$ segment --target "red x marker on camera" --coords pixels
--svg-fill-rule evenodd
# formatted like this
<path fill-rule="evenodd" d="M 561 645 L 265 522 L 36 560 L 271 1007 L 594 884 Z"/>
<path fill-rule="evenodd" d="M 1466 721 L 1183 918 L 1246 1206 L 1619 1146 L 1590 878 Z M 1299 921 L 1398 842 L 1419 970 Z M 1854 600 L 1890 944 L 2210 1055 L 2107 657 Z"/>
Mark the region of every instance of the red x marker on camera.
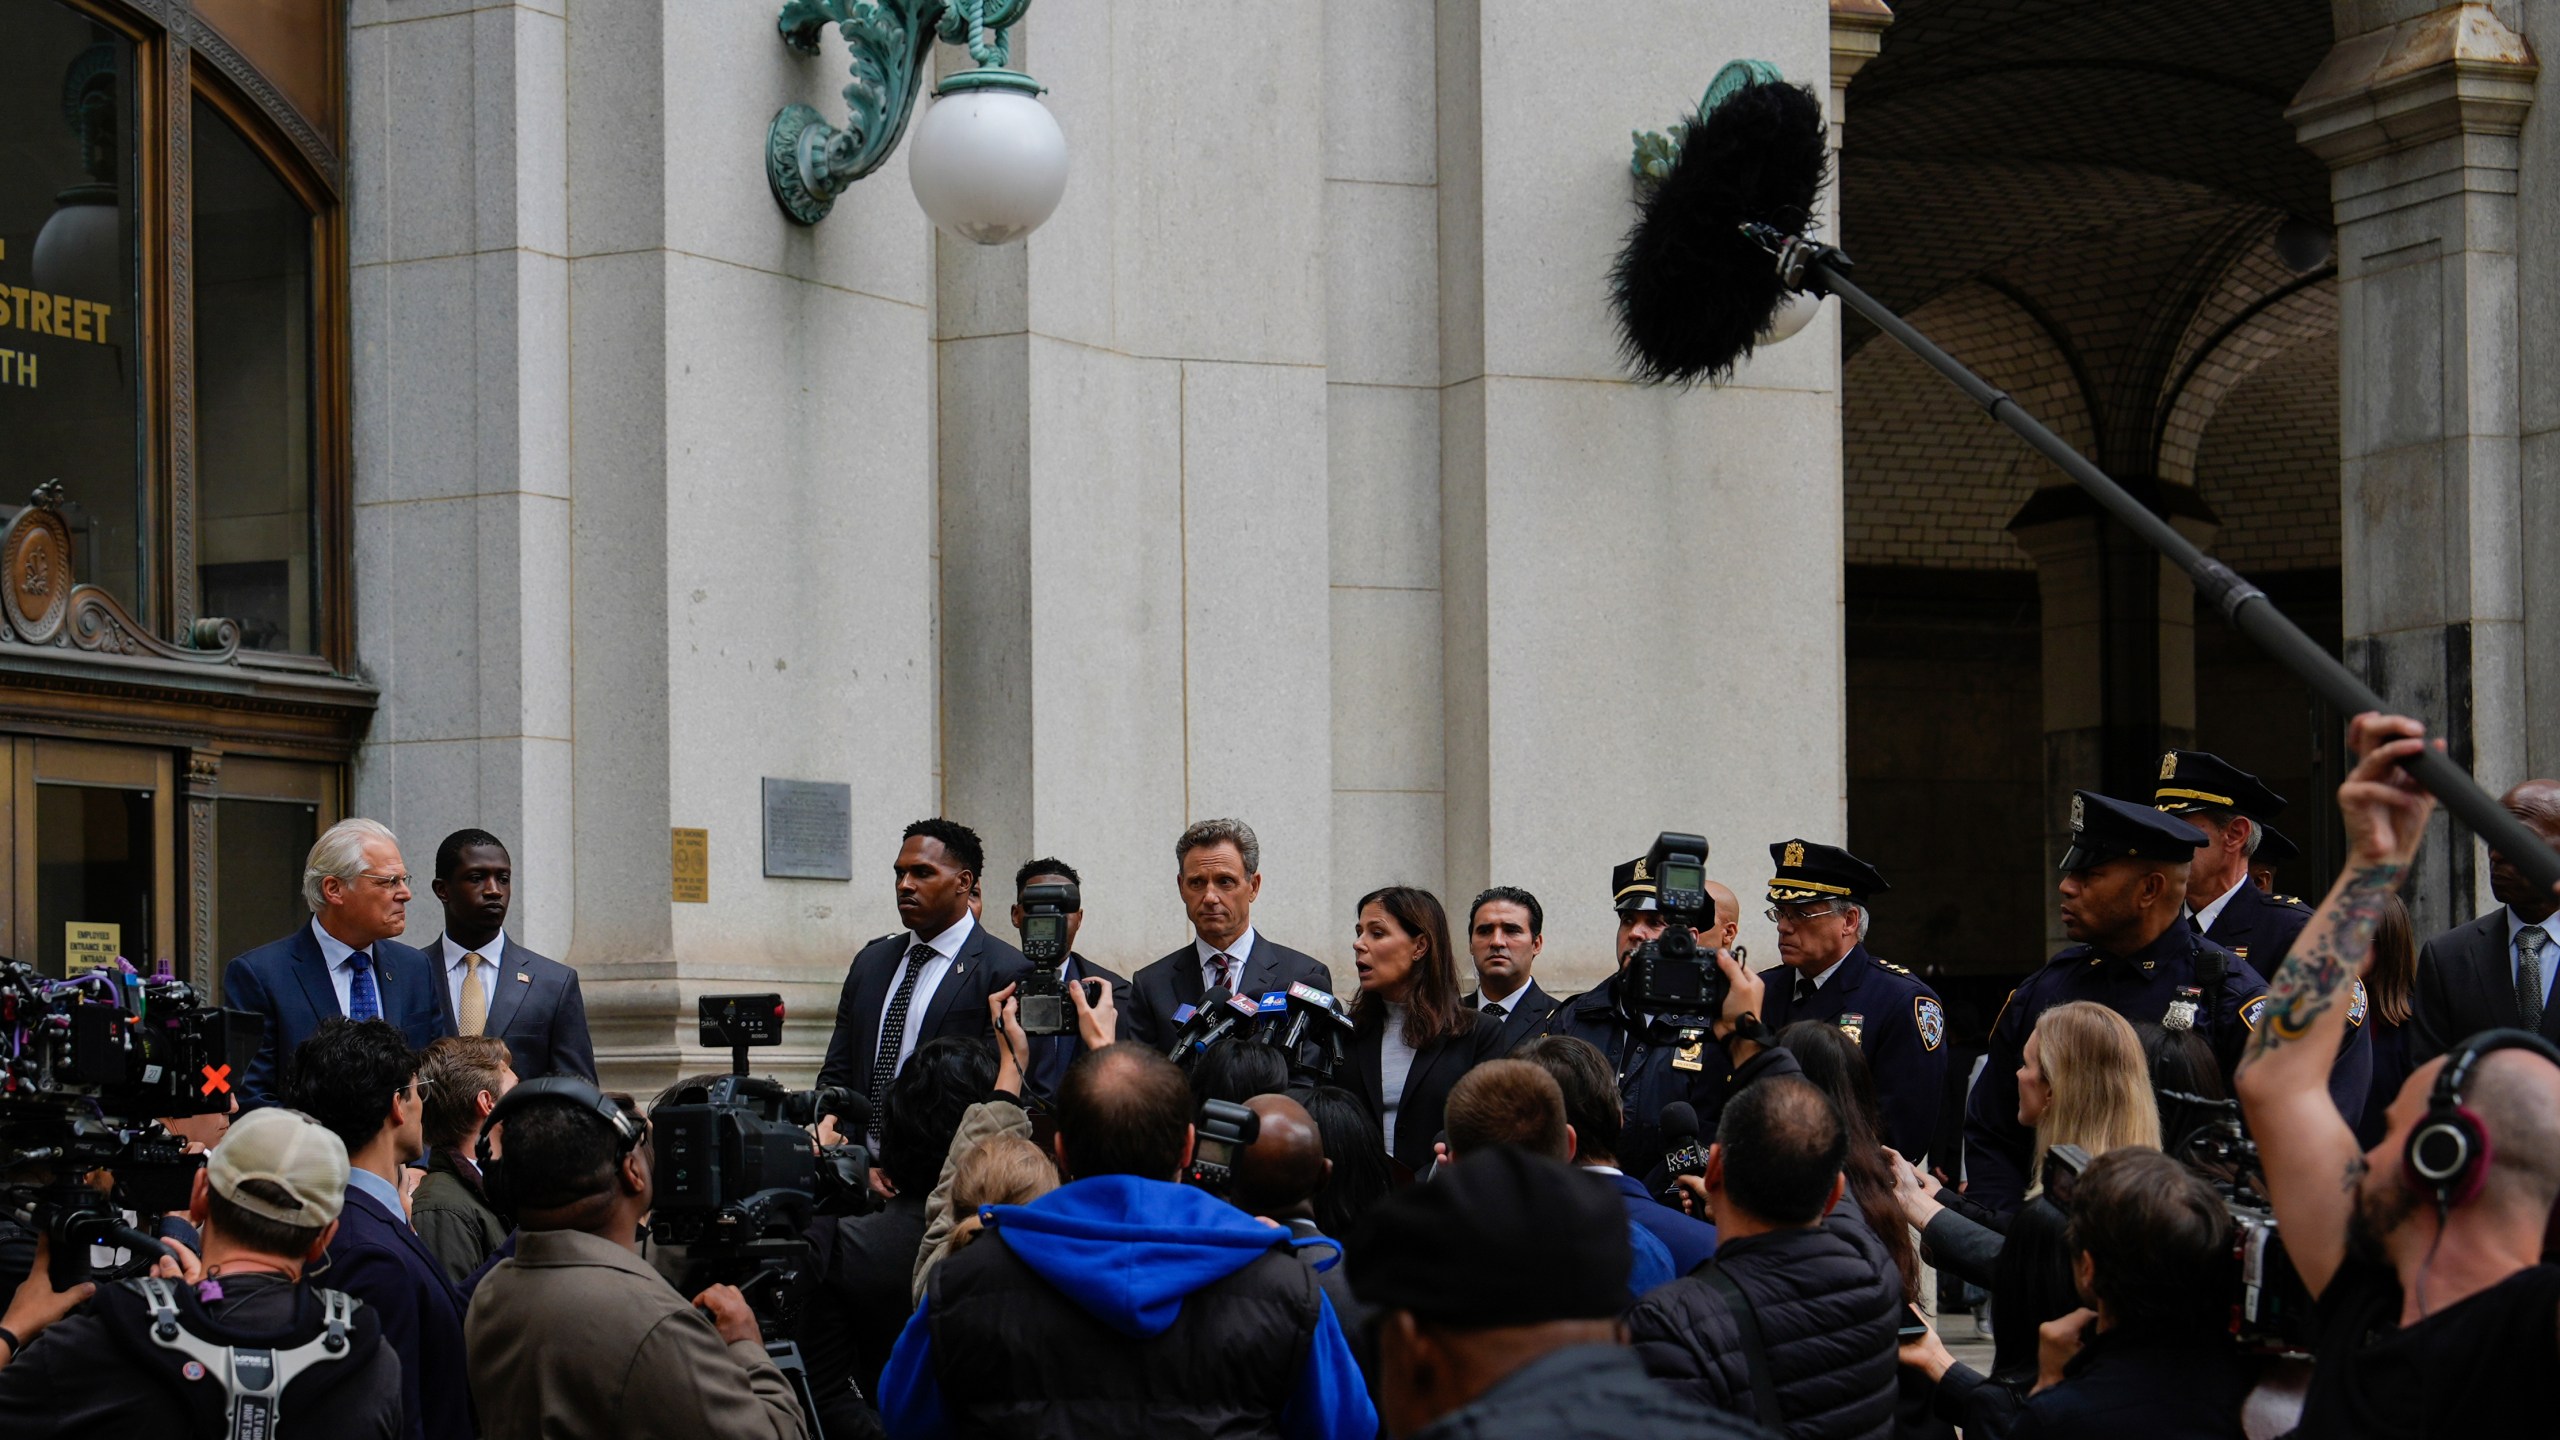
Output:
<path fill-rule="evenodd" d="M 218 1092 L 228 1092 L 231 1088 L 227 1078 L 233 1068 L 227 1064 L 218 1068 L 210 1065 L 200 1067 L 207 1078 L 201 1087 L 201 1093 L 208 1095 Z"/>

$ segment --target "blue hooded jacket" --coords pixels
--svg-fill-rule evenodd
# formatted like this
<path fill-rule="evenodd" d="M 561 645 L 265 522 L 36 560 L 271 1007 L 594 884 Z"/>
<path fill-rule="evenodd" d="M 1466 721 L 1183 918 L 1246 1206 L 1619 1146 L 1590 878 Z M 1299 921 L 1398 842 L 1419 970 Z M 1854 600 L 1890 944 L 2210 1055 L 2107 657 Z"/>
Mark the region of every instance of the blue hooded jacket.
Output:
<path fill-rule="evenodd" d="M 1242 1269 L 1286 1239 L 1287 1234 L 1194 1187 L 1113 1174 L 1074 1181 L 1026 1205 L 982 1208 L 982 1222 L 1026 1265 L 1083 1310 L 1120 1333 L 1138 1338 L 1161 1334 L 1176 1321 L 1185 1297 Z M 1281 1420 L 1281 1433 L 1291 1440 L 1371 1440 L 1378 1432 L 1378 1418 L 1331 1304 L 1319 1294 L 1319 1321 Z M 892 1440 L 933 1440 L 953 1433 L 933 1361 L 929 1295 L 910 1318 L 881 1378 L 880 1410 Z"/>

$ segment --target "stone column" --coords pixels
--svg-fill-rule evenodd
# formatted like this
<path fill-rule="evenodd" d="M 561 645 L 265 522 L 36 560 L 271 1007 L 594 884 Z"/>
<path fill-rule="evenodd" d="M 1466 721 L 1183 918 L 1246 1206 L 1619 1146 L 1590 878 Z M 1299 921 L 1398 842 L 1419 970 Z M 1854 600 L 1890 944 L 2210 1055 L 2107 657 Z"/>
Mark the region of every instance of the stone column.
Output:
<path fill-rule="evenodd" d="M 2347 662 L 2390 701 L 2423 718 L 2492 793 L 2524 777 L 2528 770 L 2517 254 L 2523 125 L 2539 72 L 2530 47 L 2484 3 L 2417 12 L 2417 5 L 2362 7 L 2386 12 L 2378 29 L 2342 36 L 2287 111 L 2303 143 L 2330 165 L 2338 238 L 2341 353 L 2344 626 Z M 2459 922 L 2487 904 L 2485 866 L 2478 844 L 2460 830 L 2423 851 L 2412 905 L 2421 935 Z"/>
<path fill-rule="evenodd" d="M 2048 874 L 2068 845 L 2069 799 L 2080 788 L 2140 802 L 2150 796 L 2161 754 L 2191 744 L 2195 728 L 2194 589 L 2184 572 L 2109 518 L 2076 486 L 2039 489 L 2009 524 L 2009 532 L 2037 564 L 2040 605 Z M 2217 526 L 2193 489 L 2134 478 L 2125 483 L 2196 545 L 2208 546 Z M 2047 883 L 2044 902 L 2049 946 L 2065 944 L 2058 913 L 2058 893 Z"/>

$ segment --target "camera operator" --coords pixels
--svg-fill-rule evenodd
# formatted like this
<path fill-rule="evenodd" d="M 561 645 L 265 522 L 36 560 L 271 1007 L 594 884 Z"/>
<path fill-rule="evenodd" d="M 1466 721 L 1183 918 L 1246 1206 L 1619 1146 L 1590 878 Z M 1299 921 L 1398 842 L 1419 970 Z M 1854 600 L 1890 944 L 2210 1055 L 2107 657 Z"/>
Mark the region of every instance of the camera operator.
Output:
<path fill-rule="evenodd" d="M 426 1047 L 419 1070 L 425 1102 L 423 1137 L 428 1148 L 426 1172 L 411 1199 L 411 1222 L 419 1237 L 442 1263 L 449 1278 L 458 1288 L 505 1242 L 511 1226 L 489 1203 L 473 1154 L 487 1118 L 517 1081 L 508 1044 L 496 1035 L 444 1036 Z"/>
<path fill-rule="evenodd" d="M 787 1382 L 764 1350 L 758 1321 L 738 1289 L 715 1284 L 688 1302 L 638 1255 L 635 1239 L 653 1201 L 653 1159 L 645 1122 L 580 1080 L 557 1077 L 520 1086 L 491 1120 L 501 1157 L 492 1180 L 518 1215 L 517 1253 L 485 1276 L 469 1314 L 470 1384 L 490 1440 L 542 1440 L 752 1437 L 756 1440 L 801 1440 L 807 1429 Z"/>
<path fill-rule="evenodd" d="M 2026 1437 L 2071 1437 L 2075 1440 L 2241 1440 L 2243 1411 L 2259 1366 L 2235 1346 L 2227 1329 L 2233 1281 L 2233 1234 L 2228 1210 L 2212 1186 L 2180 1163 L 2147 1147 L 2125 1147 L 2094 1160 L 2078 1180 L 2067 1233 L 2073 1280 L 2083 1306 L 2041 1325 L 2038 1388 L 2014 1419 L 1972 1418 L 1964 1427 L 1968 1440 L 2022 1440 Z M 1934 1331 L 1909 1348 L 1925 1355 L 1924 1368 L 1945 1372 L 1953 1363 Z"/>
<path fill-rule="evenodd" d="M 56 1293 L 40 1259 L 0 1321 L 0 1432 L 18 1440 L 52 1437 L 226 1435 L 225 1396 L 232 1374 L 221 1347 L 273 1348 L 282 1380 L 272 1420 L 277 1435 L 391 1438 L 402 1430 L 399 1359 L 382 1343 L 379 1319 L 368 1307 L 355 1307 L 344 1350 L 325 1350 L 327 1292 L 303 1281 L 327 1249 L 344 1200 L 348 1166 L 343 1143 L 304 1116 L 272 1107 L 241 1117 L 194 1179 L 189 1214 L 205 1237 L 201 1265 L 190 1265 L 195 1283 L 175 1278 L 176 1262 L 164 1261 L 159 1272 L 182 1339 L 154 1343 L 150 1288 L 142 1281 Z"/>
<path fill-rule="evenodd" d="M 989 1048 L 973 1040 L 945 1037 L 920 1046 L 892 1082 L 886 1097 L 878 1171 L 886 1183 L 886 1203 L 870 1214 L 819 1217 L 806 1232 L 815 1249 L 796 1332 L 819 1408 L 818 1423 L 830 1434 L 852 1434 L 862 1422 L 910 1306 L 910 1286 L 926 1229 L 927 1201 L 965 1112 L 987 1094 L 997 1070 Z"/>
<path fill-rule="evenodd" d="M 1658 939 L 1665 929 L 1648 855 L 1622 864 L 1613 870 L 1611 887 L 1618 920 L 1616 947 L 1620 968 L 1607 982 L 1560 1006 L 1546 1033 L 1572 1036 L 1590 1043 L 1609 1060 L 1623 1101 L 1625 1124 L 1618 1150 L 1622 1169 L 1639 1176 L 1648 1175 L 1662 1159 L 1660 1116 L 1669 1104 L 1686 1101 L 1710 1125 L 1725 1089 L 1727 1058 L 1704 1029 L 1680 1028 L 1637 1009 L 1630 963 L 1646 941 Z M 1716 886 L 1717 926 L 1698 934 L 1699 951 L 1728 948 L 1724 933 L 1726 892 Z"/>
<path fill-rule="evenodd" d="M 1692 1406 L 1650 1380 L 1625 1346 L 1617 1319 L 1630 1262 L 1613 1195 L 1552 1160 L 1508 1147 L 1494 1147 L 1426 1185 L 1412 1186 L 1378 1206 L 1363 1231 L 1352 1267 L 1356 1289 L 1377 1309 L 1381 1406 L 1388 1436 L 1480 1440 L 1703 1440 L 1764 1434 L 1743 1422 Z"/>
<path fill-rule="evenodd" d="M 396 1026 L 380 1018 L 357 1021 L 334 1017 L 322 1022 L 292 1054 L 284 1102 L 312 1117 L 338 1137 L 348 1150 L 350 1169 L 344 1210 L 328 1252 L 328 1280 L 377 1311 L 386 1342 L 401 1358 L 406 1429 L 409 1440 L 470 1440 L 474 1433 L 464 1355 L 461 1301 L 442 1264 L 411 1228 L 402 1191 L 403 1171 L 425 1151 L 419 1057 Z"/>
<path fill-rule="evenodd" d="M 1016 899 L 1010 915 L 1018 935 L 1024 928 L 1023 892 L 1035 885 L 1065 885 L 1077 887 L 1078 907 L 1067 914 L 1067 955 L 1057 966 L 1060 980 L 1072 990 L 1083 980 L 1098 979 L 1107 984 L 1117 1016 L 1115 1039 L 1129 1039 L 1128 979 L 1074 952 L 1074 942 L 1081 929 L 1080 877 L 1072 866 L 1056 858 L 1039 858 L 1025 863 L 1016 873 Z M 1054 1095 L 1068 1065 L 1087 1048 L 1080 1034 L 1030 1036 L 1031 1053 L 1023 1075 L 1031 1093 L 1045 1099 Z"/>
<path fill-rule="evenodd" d="M 2358 970 L 2368 961 L 2383 898 L 2400 884 L 2435 804 L 2398 766 L 2427 743 L 2416 721 L 2365 713 L 2351 723 L 2347 743 L 2361 758 L 2338 792 L 2348 838 L 2348 865 L 2279 968 L 2237 1085 L 2287 1253 L 2313 1299 L 2314 1370 L 2302 1418 L 2303 1434 L 2452 1435 L 2518 1433 L 2550 1423 L 2549 1373 L 2560 1352 L 2560 1267 L 2537 1263 L 2560 1184 L 2560 1067 L 2547 1044 L 2519 1032 L 2487 1031 L 2413 1071 L 2390 1108 L 2383 1140 L 2364 1155 L 2327 1093 Z"/>
<path fill-rule="evenodd" d="M 1179 1180 L 1194 1158 L 1193 1104 L 1185 1079 L 1173 1063 L 1133 1043 L 1091 1050 L 1072 1064 L 1061 1087 L 1054 1152 L 1070 1182 L 1023 1207 L 990 1207 L 978 1239 L 939 1262 L 883 1376 L 880 1408 L 893 1434 L 905 1437 L 1081 1433 L 1278 1434 L 1290 1437 L 1368 1437 L 1377 1418 L 1331 1306 L 1288 1235 Z"/>

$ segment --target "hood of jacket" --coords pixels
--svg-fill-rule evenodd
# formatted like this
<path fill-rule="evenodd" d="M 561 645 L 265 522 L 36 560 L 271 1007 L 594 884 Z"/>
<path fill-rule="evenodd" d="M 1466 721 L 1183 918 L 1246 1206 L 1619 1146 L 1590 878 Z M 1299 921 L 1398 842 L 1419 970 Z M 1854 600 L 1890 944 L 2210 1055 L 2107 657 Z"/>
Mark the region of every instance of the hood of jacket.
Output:
<path fill-rule="evenodd" d="M 1115 1174 L 1074 1181 L 1024 1206 L 984 1206 L 980 1216 L 1016 1256 L 1082 1309 L 1123 1334 L 1146 1338 L 1173 1325 L 1185 1297 L 1238 1271 L 1273 1248 L 1293 1244 L 1291 1232 L 1251 1216 L 1207 1192 L 1184 1185 Z"/>

